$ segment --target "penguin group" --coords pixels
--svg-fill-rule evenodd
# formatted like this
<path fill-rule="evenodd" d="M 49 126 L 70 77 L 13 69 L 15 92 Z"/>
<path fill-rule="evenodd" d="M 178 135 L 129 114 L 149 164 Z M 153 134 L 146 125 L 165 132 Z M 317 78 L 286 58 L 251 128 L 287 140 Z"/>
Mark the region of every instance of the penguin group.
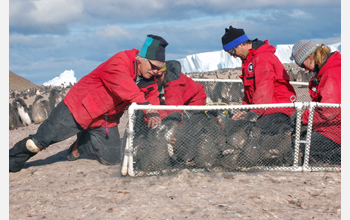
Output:
<path fill-rule="evenodd" d="M 238 171 L 248 168 L 272 166 L 292 166 L 293 162 L 293 145 L 292 139 L 293 125 L 287 123 L 282 126 L 277 126 L 277 131 L 272 132 L 267 132 L 258 121 L 259 115 L 254 112 L 248 112 L 243 120 L 231 120 L 232 114 L 215 111 L 195 111 L 171 114 L 167 117 L 163 119 L 161 124 L 150 130 L 146 128 L 139 130 L 135 130 L 136 134 L 133 143 L 134 167 L 135 171 L 140 171 L 148 173 L 155 172 L 164 172 L 165 170 L 182 169 L 201 169 L 209 172 L 216 171 Z M 135 129 L 140 127 L 139 125 L 135 125 Z"/>
<path fill-rule="evenodd" d="M 39 124 L 43 122 L 49 116 L 51 112 L 63 99 L 65 95 L 69 89 L 72 85 L 68 86 L 59 86 L 61 87 L 53 86 L 43 86 L 25 90 L 20 92 L 16 91 L 10 91 L 10 98 L 13 99 L 12 103 L 9 103 L 9 130 L 13 130 L 18 128 L 27 126 L 33 124 Z M 32 104 L 28 106 L 24 100 L 35 95 L 35 98 Z M 44 95 L 48 94 L 48 100 L 44 99 Z"/>

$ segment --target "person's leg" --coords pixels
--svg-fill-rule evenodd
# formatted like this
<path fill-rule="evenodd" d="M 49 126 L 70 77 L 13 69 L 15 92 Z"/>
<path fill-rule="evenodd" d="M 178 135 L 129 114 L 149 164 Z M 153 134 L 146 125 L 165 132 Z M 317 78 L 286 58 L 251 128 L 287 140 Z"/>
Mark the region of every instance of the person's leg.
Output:
<path fill-rule="evenodd" d="M 84 154 L 88 156 L 98 160 L 100 162 L 105 165 L 113 165 L 121 162 L 121 142 L 119 134 L 118 126 L 109 128 L 109 133 L 107 134 L 104 127 L 100 127 L 83 131 L 79 138 L 78 145 L 78 150 L 80 154 Z"/>
<path fill-rule="evenodd" d="M 50 145 L 57 142 L 64 140 L 78 133 L 84 129 L 75 121 L 73 116 L 67 106 L 66 106 L 63 101 L 55 107 L 50 115 L 39 127 L 35 135 L 31 135 L 16 143 L 13 148 L 9 149 L 9 172 L 17 172 L 21 170 L 28 159 L 35 155 L 41 150 L 45 149 Z"/>
<path fill-rule="evenodd" d="M 84 130 L 75 120 L 72 114 L 66 105 L 62 101 L 55 107 L 49 116 L 39 127 L 35 135 L 37 139 L 39 144 L 45 148 L 52 144 L 62 141 Z"/>

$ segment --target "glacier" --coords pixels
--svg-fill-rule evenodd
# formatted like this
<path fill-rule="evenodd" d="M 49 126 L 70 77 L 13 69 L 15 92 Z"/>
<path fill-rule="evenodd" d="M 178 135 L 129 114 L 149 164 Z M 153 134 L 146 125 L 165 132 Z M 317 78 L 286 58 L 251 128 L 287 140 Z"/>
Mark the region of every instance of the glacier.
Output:
<path fill-rule="evenodd" d="M 187 57 L 180 59 L 176 59 L 181 63 L 182 73 L 207 72 L 212 71 L 220 69 L 231 68 L 236 68 L 241 67 L 242 63 L 240 58 L 235 58 L 231 56 L 223 50 L 218 51 L 199 53 L 195 54 L 186 56 Z M 295 63 L 290 58 L 292 52 L 292 48 L 294 44 L 282 44 L 280 45 L 276 45 L 276 50 L 275 55 L 279 58 L 282 63 Z M 333 44 L 328 45 L 332 52 L 337 51 L 341 52 L 341 42 Z"/>
<path fill-rule="evenodd" d="M 43 82 L 43 86 L 51 86 L 49 85 L 56 86 L 61 86 L 63 84 L 64 86 L 68 86 L 71 83 L 73 86 L 76 82 L 76 77 L 74 77 L 74 71 L 72 70 L 65 70 L 64 72 L 59 75 L 59 76 L 52 79 L 44 83 Z"/>

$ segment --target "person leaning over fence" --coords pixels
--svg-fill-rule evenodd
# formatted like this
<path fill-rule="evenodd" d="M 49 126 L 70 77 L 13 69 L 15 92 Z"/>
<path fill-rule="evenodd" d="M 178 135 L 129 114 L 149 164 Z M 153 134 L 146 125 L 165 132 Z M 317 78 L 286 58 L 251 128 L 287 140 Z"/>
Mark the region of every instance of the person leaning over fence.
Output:
<path fill-rule="evenodd" d="M 160 105 L 205 105 L 207 96 L 205 90 L 204 85 L 199 83 L 184 75 L 181 71 L 181 66 L 180 62 L 175 60 L 166 61 L 164 67 L 160 70 L 158 72 L 156 76 L 158 86 L 159 96 Z M 145 135 L 147 131 L 146 126 L 148 118 L 144 116 L 144 111 L 137 111 L 136 122 L 135 128 L 136 132 L 135 136 L 137 137 L 143 133 Z M 182 110 L 157 110 L 162 120 L 163 119 L 172 113 L 175 113 L 168 117 L 177 117 L 180 116 L 174 112 L 182 114 Z"/>
<path fill-rule="evenodd" d="M 181 66 L 180 62 L 175 60 L 166 61 L 166 68 L 162 71 L 156 76 L 157 80 L 160 102 L 161 105 L 205 105 L 207 96 L 205 90 L 204 85 L 199 83 L 184 75 L 181 71 Z M 165 111 L 161 116 L 163 119 L 169 112 Z"/>
<path fill-rule="evenodd" d="M 87 75 L 80 79 L 70 90 L 62 102 L 60 102 L 50 115 L 39 127 L 36 133 L 18 142 L 9 151 L 9 172 L 18 172 L 23 168 L 27 160 L 35 155 L 40 151 L 45 149 L 50 145 L 64 140 L 76 134 L 78 139 L 69 147 L 67 158 L 72 161 L 78 159 L 81 154 L 85 154 L 97 160 L 104 165 L 110 165 L 119 163 L 121 158 L 120 141 L 119 133 L 117 125 L 126 108 L 133 102 L 148 105 L 148 104 L 159 105 L 159 95 L 155 75 L 163 66 L 165 61 L 165 48 L 168 44 L 162 37 L 148 34 L 141 51 L 135 49 L 118 52 Z M 153 126 L 161 123 L 159 115 L 149 112 L 150 116 L 149 121 Z"/>
<path fill-rule="evenodd" d="M 309 40 L 301 40 L 293 45 L 291 59 L 294 60 L 297 65 L 308 71 L 316 73 L 309 83 L 309 92 L 311 99 L 313 102 L 341 104 L 341 54 L 337 51 L 331 53 L 330 48 L 323 44 L 319 45 Z M 315 108 L 313 119 L 313 127 L 310 156 L 314 158 L 322 160 L 324 162 L 336 163 L 340 164 L 341 136 L 341 108 Z M 306 125 L 308 123 L 309 115 L 309 110 L 305 110 L 303 114 L 302 123 Z"/>
<path fill-rule="evenodd" d="M 242 75 L 238 76 L 242 79 L 244 86 L 244 96 L 242 104 L 263 104 L 286 103 L 291 103 L 292 101 L 296 101 L 296 94 L 293 87 L 290 83 L 290 78 L 283 65 L 275 54 L 276 48 L 269 44 L 268 40 L 262 41 L 256 39 L 250 41 L 243 29 L 238 29 L 231 26 L 229 28 L 225 28 L 225 33 L 222 38 L 223 49 L 235 58 L 239 57 L 242 61 Z M 258 115 L 268 117 L 265 118 L 267 122 L 276 121 L 290 120 L 290 116 L 295 112 L 295 108 L 270 108 L 266 110 L 262 109 L 250 110 L 256 112 Z M 237 120 L 243 118 L 247 112 L 242 111 L 233 115 L 232 119 Z"/>

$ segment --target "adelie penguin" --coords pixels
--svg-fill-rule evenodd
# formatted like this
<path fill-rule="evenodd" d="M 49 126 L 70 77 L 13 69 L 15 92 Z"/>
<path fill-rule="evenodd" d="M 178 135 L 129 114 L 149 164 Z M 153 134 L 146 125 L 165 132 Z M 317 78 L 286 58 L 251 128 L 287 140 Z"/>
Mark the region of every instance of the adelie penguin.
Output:
<path fill-rule="evenodd" d="M 32 106 L 32 119 L 35 124 L 39 124 L 43 122 L 44 120 L 48 118 L 49 114 L 49 102 L 42 97 L 44 96 L 38 95 L 35 98 L 35 99 Z"/>
<path fill-rule="evenodd" d="M 26 104 L 23 99 L 19 98 L 16 98 L 12 103 L 12 104 L 17 110 L 19 116 L 23 125 L 27 126 L 31 124 L 32 124 L 31 115 L 31 113 L 28 108 Z"/>
<path fill-rule="evenodd" d="M 162 171 L 166 169 L 171 167 L 172 163 L 175 158 L 173 147 L 171 143 L 172 138 L 174 138 L 178 127 L 181 121 L 181 113 L 175 112 L 164 118 L 161 124 L 155 127 L 148 132 L 147 136 L 141 135 L 134 139 L 133 145 L 134 147 L 133 155 L 134 155 L 135 166 L 136 170 L 143 171 L 147 173 L 157 171 Z"/>
<path fill-rule="evenodd" d="M 53 109 L 63 100 L 63 96 L 61 95 L 61 91 L 57 89 L 54 88 L 53 90 L 52 88 L 49 94 L 49 115 Z"/>
<path fill-rule="evenodd" d="M 11 104 L 10 102 L 9 104 L 9 130 L 13 130 L 19 128 L 17 127 L 22 127 L 23 125 L 20 120 L 20 117 L 19 117 L 17 109 L 12 105 Z"/>

